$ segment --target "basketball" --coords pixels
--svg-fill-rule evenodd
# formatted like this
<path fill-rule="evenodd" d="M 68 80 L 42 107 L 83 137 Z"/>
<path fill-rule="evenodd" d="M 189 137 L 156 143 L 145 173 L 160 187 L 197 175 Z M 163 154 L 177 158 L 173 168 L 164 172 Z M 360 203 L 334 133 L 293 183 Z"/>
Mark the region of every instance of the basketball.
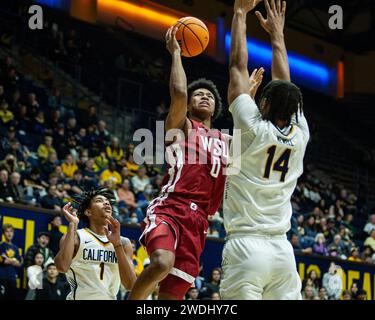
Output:
<path fill-rule="evenodd" d="M 176 39 L 179 43 L 181 48 L 181 55 L 185 57 L 193 57 L 198 55 L 202 53 L 206 48 L 209 42 L 209 32 L 207 26 L 200 20 L 194 17 L 185 17 L 178 20 L 175 25 L 177 25 L 178 29 L 176 33 Z"/>

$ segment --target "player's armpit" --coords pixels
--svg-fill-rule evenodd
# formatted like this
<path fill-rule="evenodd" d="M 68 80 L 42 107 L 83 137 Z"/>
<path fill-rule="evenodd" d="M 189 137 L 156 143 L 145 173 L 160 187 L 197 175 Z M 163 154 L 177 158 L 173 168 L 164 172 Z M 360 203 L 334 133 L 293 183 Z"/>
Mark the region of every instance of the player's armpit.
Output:
<path fill-rule="evenodd" d="M 229 109 L 232 114 L 234 123 L 234 129 L 240 129 L 244 131 L 254 129 L 255 124 L 261 119 L 260 113 L 258 108 L 254 101 L 249 94 L 245 93 L 246 94 L 241 94 L 234 100 Z"/>

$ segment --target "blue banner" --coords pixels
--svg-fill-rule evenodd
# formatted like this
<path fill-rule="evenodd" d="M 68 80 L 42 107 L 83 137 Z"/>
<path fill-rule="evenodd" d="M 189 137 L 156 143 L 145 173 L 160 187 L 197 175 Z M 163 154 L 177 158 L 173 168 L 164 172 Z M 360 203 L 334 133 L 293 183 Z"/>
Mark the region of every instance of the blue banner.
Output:
<path fill-rule="evenodd" d="M 359 287 L 367 291 L 367 300 L 375 300 L 375 266 L 362 263 L 358 263 L 309 255 L 296 255 L 297 270 L 303 280 L 311 270 L 315 270 L 320 278 L 327 272 L 331 261 L 333 261 L 342 268 L 343 290 L 350 289 L 353 282 L 357 282 Z M 15 235 L 12 242 L 20 248 L 20 254 L 23 256 L 28 248 L 37 241 L 37 234 L 42 231 L 50 230 L 50 222 L 55 214 L 51 211 L 42 209 L 26 207 L 15 205 L 0 205 L 0 226 L 8 223 L 12 224 L 15 229 Z M 205 278 L 208 279 L 213 268 L 221 266 L 221 256 L 224 243 L 223 239 L 207 239 L 205 248 L 201 257 L 201 261 L 203 265 Z M 123 226 L 121 230 L 123 236 L 133 239 L 138 240 L 140 235 L 139 227 Z M 21 267 L 19 271 L 20 280 L 18 285 L 25 288 L 27 287 L 24 271 Z M 146 254 L 143 248 L 139 247 L 138 253 L 141 260 L 145 258 Z M 67 229 L 67 222 L 63 219 L 63 226 L 59 227 L 61 232 L 66 233 Z"/>

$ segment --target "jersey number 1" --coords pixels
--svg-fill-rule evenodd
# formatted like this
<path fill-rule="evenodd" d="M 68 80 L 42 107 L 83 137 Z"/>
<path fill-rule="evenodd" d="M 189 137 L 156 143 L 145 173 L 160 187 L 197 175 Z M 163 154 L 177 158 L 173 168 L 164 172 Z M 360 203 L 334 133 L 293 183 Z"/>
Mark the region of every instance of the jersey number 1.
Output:
<path fill-rule="evenodd" d="M 100 280 L 103 280 L 104 274 L 104 262 L 101 262 L 99 266 L 100 268 Z"/>
<path fill-rule="evenodd" d="M 285 177 L 289 169 L 288 165 L 291 153 L 291 149 L 286 149 L 274 164 L 272 170 L 275 171 L 281 172 L 280 182 L 284 182 L 285 181 Z M 270 173 L 273 161 L 276 151 L 276 146 L 274 145 L 267 150 L 268 155 L 268 159 L 267 160 L 264 174 L 264 178 L 268 178 L 270 177 Z"/>

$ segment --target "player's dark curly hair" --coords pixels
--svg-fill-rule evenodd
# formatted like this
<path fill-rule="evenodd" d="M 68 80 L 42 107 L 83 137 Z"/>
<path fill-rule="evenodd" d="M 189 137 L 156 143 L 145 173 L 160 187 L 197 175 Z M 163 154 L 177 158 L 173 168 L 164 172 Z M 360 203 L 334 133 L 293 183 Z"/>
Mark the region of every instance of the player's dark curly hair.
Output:
<path fill-rule="evenodd" d="M 101 188 L 99 189 L 92 189 L 88 191 L 85 191 L 81 194 L 75 197 L 73 201 L 75 205 L 77 208 L 77 215 L 80 220 L 81 221 L 85 223 L 89 223 L 89 218 L 85 215 L 85 211 L 90 207 L 92 199 L 97 196 L 99 195 L 103 196 L 108 199 L 111 205 L 115 204 L 115 199 L 112 191 L 106 188 Z"/>
<path fill-rule="evenodd" d="M 222 110 L 222 100 L 218 90 L 215 84 L 210 80 L 203 78 L 201 78 L 194 81 L 189 84 L 187 89 L 188 91 L 188 103 L 190 103 L 191 96 L 192 94 L 195 90 L 203 88 L 208 90 L 213 94 L 215 101 L 215 109 L 214 113 L 212 117 L 212 121 L 216 120 L 221 114 Z"/>
<path fill-rule="evenodd" d="M 289 81 L 281 80 L 273 80 L 267 84 L 264 88 L 260 99 L 261 103 L 265 103 L 269 104 L 269 111 L 267 115 L 263 118 L 270 121 L 275 124 L 276 120 L 280 120 L 287 121 L 287 125 L 289 125 L 293 114 L 296 114 L 296 120 L 298 123 L 298 113 L 303 113 L 303 99 L 301 91 L 296 85 Z"/>

